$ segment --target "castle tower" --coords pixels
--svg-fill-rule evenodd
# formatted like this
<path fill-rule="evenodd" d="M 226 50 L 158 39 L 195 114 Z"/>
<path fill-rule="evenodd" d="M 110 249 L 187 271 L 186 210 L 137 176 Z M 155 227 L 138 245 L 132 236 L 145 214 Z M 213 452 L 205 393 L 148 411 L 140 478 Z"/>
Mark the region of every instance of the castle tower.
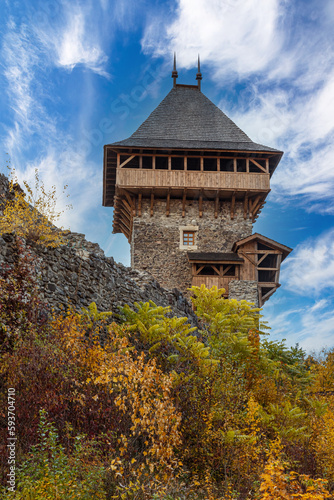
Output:
<path fill-rule="evenodd" d="M 184 292 L 192 285 L 200 286 L 203 282 L 208 288 L 215 285 L 226 290 L 226 297 L 249 300 L 261 306 L 279 286 L 280 262 L 290 253 L 291 249 L 259 234 L 252 234 L 252 225 L 258 216 L 270 190 L 270 179 L 282 156 L 281 151 L 255 143 L 231 120 L 201 92 L 202 75 L 198 67 L 197 85 L 176 84 L 177 73 L 174 58 L 173 88 L 142 125 L 128 139 L 104 146 L 104 173 L 103 206 L 114 206 L 113 233 L 124 233 L 131 246 L 131 267 L 149 272 L 166 288 L 177 288 Z"/>

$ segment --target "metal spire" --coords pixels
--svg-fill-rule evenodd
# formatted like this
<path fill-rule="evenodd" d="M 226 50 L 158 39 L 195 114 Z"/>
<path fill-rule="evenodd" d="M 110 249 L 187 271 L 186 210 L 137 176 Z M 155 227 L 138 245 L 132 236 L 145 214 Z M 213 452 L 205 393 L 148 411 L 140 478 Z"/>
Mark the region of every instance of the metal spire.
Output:
<path fill-rule="evenodd" d="M 176 69 L 176 54 L 174 51 L 174 62 L 172 74 L 173 82 L 173 88 L 177 87 L 176 86 L 176 78 L 178 78 L 178 73 Z"/>
<path fill-rule="evenodd" d="M 198 85 L 198 89 L 201 90 L 201 86 L 202 74 L 200 68 L 200 57 L 198 54 L 198 73 L 196 74 L 196 78 Z"/>

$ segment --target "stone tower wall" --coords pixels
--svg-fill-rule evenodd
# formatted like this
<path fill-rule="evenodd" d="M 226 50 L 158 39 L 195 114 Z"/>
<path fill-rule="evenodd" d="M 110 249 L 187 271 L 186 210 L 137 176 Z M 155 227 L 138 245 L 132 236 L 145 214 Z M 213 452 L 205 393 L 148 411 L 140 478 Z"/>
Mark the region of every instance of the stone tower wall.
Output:
<path fill-rule="evenodd" d="M 187 200 L 186 204 L 185 217 L 182 217 L 182 200 L 170 199 L 170 215 L 166 217 L 166 200 L 154 200 L 154 209 L 153 216 L 150 215 L 150 199 L 142 199 L 142 215 L 134 217 L 131 247 L 131 264 L 133 268 L 146 271 L 153 275 L 163 287 L 170 289 L 177 288 L 184 292 L 190 287 L 192 278 L 191 267 L 187 257 L 187 252 L 192 250 L 199 252 L 231 252 L 233 243 L 252 234 L 252 223 L 250 219 L 244 219 L 243 212 L 243 206 L 242 202 L 236 202 L 234 218 L 232 221 L 230 214 L 230 202 L 221 202 L 217 219 L 214 215 L 214 201 L 203 200 L 203 216 L 199 218 L 199 200 Z M 198 227 L 196 238 L 196 248 L 190 246 L 184 249 L 180 249 L 180 228 L 187 226 Z"/>

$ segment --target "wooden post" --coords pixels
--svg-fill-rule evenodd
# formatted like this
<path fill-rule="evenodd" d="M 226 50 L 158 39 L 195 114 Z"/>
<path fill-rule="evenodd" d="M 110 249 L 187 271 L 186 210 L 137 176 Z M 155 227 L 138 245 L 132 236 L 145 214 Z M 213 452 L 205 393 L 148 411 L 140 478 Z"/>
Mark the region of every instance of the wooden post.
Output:
<path fill-rule="evenodd" d="M 153 216 L 154 200 L 154 194 L 152 191 L 151 196 L 151 203 L 150 210 L 150 214 L 151 218 Z"/>
<path fill-rule="evenodd" d="M 139 168 L 142 169 L 142 162 L 143 164 L 142 160 L 143 160 L 142 156 L 139 156 Z"/>
<path fill-rule="evenodd" d="M 171 156 L 168 156 L 168 169 L 170 172 L 171 168 Z"/>
<path fill-rule="evenodd" d="M 155 169 L 156 167 L 156 156 L 153 156 L 152 159 L 152 169 Z"/>
<path fill-rule="evenodd" d="M 237 159 L 235 158 L 233 158 L 233 171 L 236 172 L 237 172 Z"/>
<path fill-rule="evenodd" d="M 186 199 L 186 195 L 187 191 L 185 188 L 183 192 L 182 209 L 182 217 L 185 217 L 185 211 Z"/>
<path fill-rule="evenodd" d="M 202 156 L 200 159 L 200 169 L 203 173 L 204 169 L 204 160 Z"/>
<path fill-rule="evenodd" d="M 248 209 L 248 192 L 246 192 L 244 200 L 244 219 L 248 218 L 247 217 Z"/>
<path fill-rule="evenodd" d="M 219 202 L 219 193 L 217 190 L 215 201 L 215 218 L 219 217 L 218 216 Z"/>
<path fill-rule="evenodd" d="M 203 215 L 203 192 L 202 189 L 200 194 L 199 201 L 199 217 L 201 218 Z"/>
<path fill-rule="evenodd" d="M 166 211 L 166 216 L 168 217 L 170 214 L 170 190 L 169 188 L 167 196 Z"/>
<path fill-rule="evenodd" d="M 187 171 L 187 158 L 185 155 L 184 160 L 184 170 Z"/>
<path fill-rule="evenodd" d="M 142 214 L 141 210 L 142 206 L 142 193 L 139 193 L 138 198 L 138 215 L 140 218 Z"/>
<path fill-rule="evenodd" d="M 221 158 L 217 157 L 217 171 L 220 171 L 220 159 Z"/>
<path fill-rule="evenodd" d="M 232 195 L 231 206 L 231 211 L 230 216 L 231 214 L 231 220 L 235 219 L 234 218 L 235 206 L 235 193 L 234 191 Z"/>

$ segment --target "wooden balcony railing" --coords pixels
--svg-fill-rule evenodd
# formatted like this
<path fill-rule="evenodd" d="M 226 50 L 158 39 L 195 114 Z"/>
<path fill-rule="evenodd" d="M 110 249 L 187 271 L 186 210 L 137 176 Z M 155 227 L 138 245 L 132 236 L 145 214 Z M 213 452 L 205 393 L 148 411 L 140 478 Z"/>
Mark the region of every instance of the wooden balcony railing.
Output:
<path fill-rule="evenodd" d="M 152 170 L 146 169 L 117 169 L 116 186 L 123 188 L 163 188 L 178 189 L 182 188 L 216 190 L 247 191 L 270 191 L 270 176 L 266 173 L 219 172 L 193 171 Z"/>

